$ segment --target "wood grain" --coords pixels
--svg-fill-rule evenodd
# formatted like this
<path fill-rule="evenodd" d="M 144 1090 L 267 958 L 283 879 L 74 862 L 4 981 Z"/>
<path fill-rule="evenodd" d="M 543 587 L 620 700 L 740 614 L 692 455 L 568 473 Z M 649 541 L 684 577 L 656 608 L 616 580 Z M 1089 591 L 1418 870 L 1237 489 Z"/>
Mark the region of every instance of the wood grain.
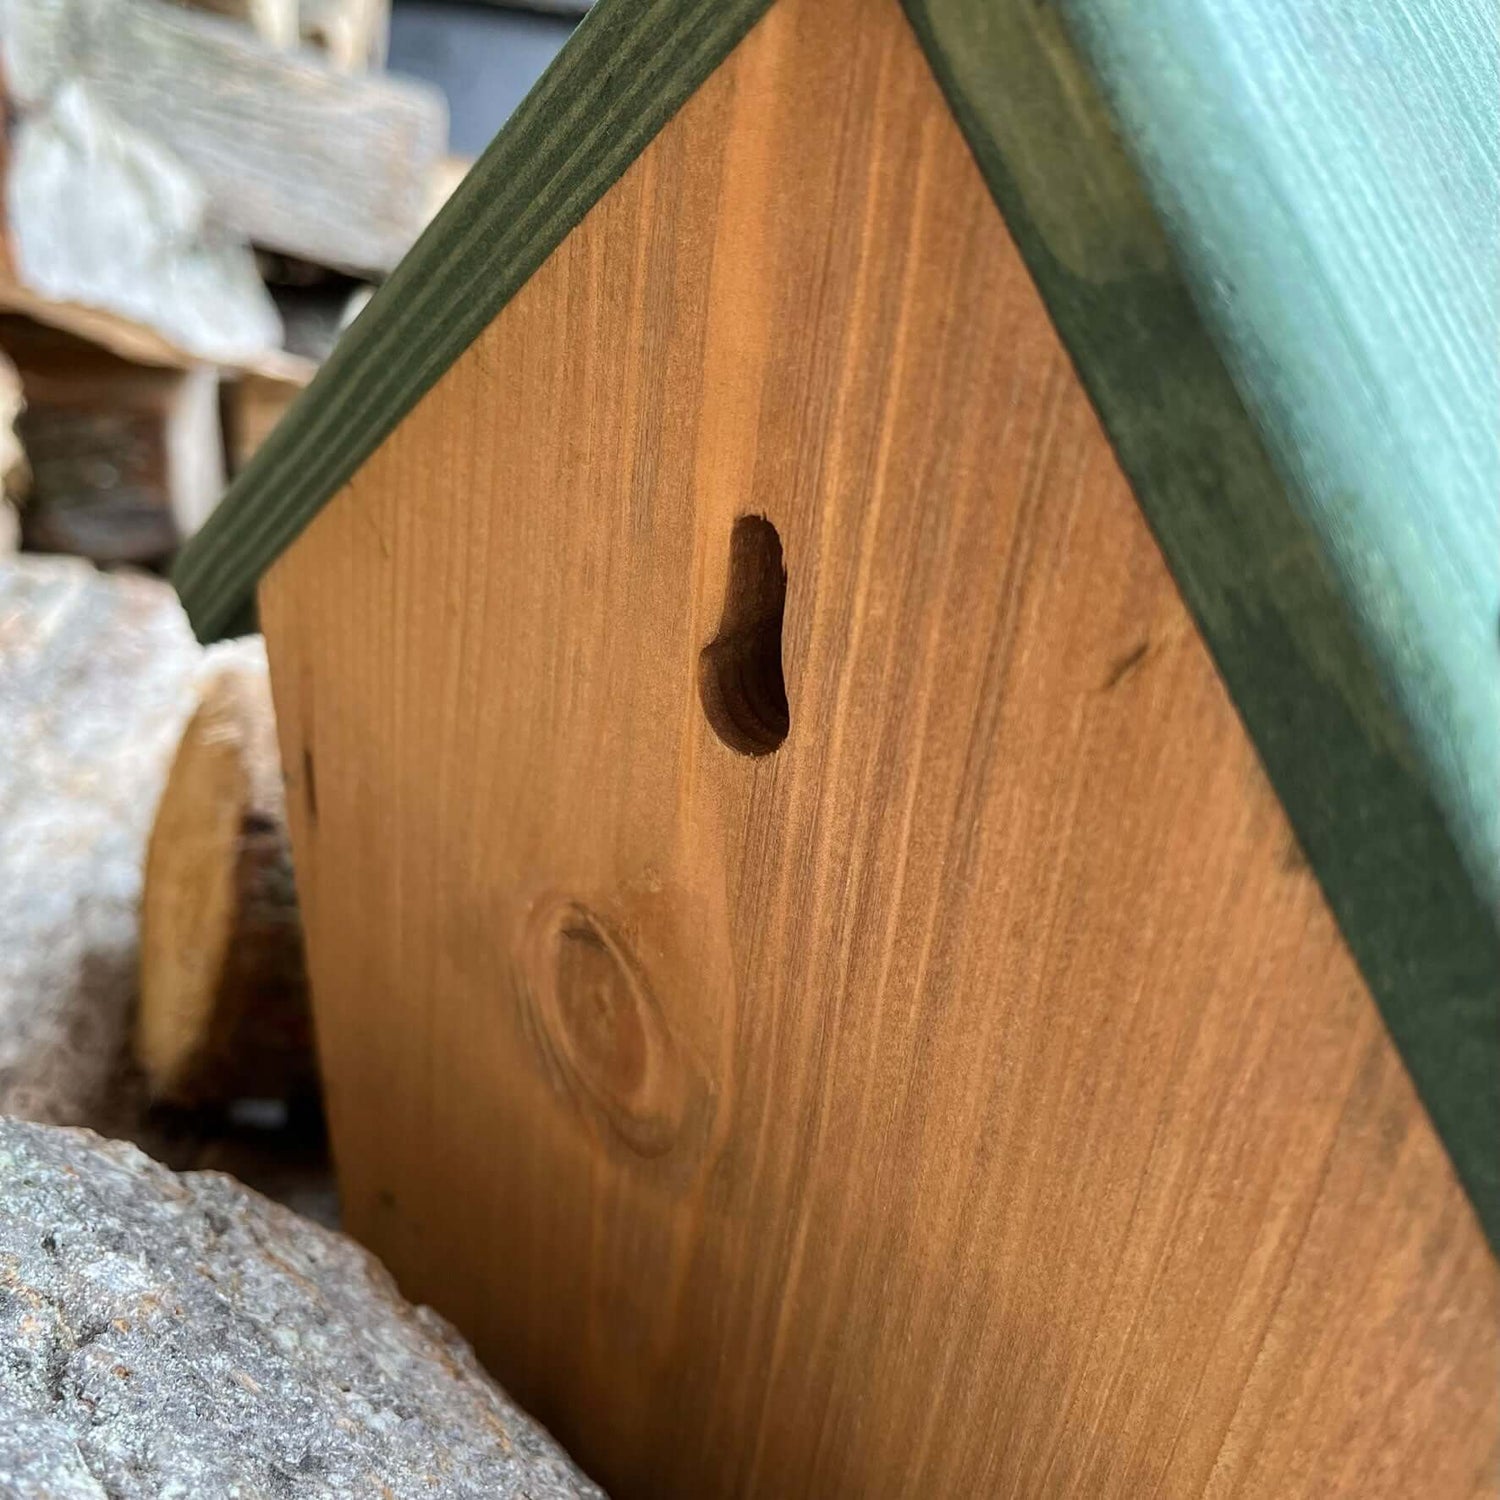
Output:
<path fill-rule="evenodd" d="M 1497 1464 L 1497 1267 L 896 0 L 780 0 L 276 565 L 261 589 L 345 1216 L 403 1282 L 471 1334 L 494 1370 L 616 1496 L 1457 1496 L 1486 1494 Z M 786 739 L 756 756 L 727 745 L 704 711 L 704 648 L 758 632 L 776 611 L 774 568 L 742 566 L 751 608 L 733 608 L 731 536 L 744 515 L 769 521 L 783 550 Z"/>
<path fill-rule="evenodd" d="M 132 1050 L 151 1099 L 191 1108 L 248 1098 L 302 1100 L 316 1095 L 309 1003 L 264 642 L 253 637 L 215 647 L 207 656 L 198 680 L 196 707 L 182 732 L 156 810 L 146 848 L 140 906 L 140 967 Z"/>
<path fill-rule="evenodd" d="M 1454 0 L 1429 27 L 1398 0 L 1368 0 L 1354 26 L 1339 7 L 1284 0 L 1071 0 L 1053 7 L 1022 0 L 906 0 L 905 6 L 1347 938 L 1494 1246 L 1500 1251 L 1500 666 L 1495 633 L 1500 604 L 1500 304 L 1490 270 L 1500 253 L 1500 114 L 1493 15 L 1483 0 Z"/>

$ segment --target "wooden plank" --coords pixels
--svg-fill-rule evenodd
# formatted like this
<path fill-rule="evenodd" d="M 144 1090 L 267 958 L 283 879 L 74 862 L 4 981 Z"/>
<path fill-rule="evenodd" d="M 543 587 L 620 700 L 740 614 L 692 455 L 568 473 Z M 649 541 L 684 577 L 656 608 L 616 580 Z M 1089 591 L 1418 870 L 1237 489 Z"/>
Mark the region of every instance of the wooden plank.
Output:
<path fill-rule="evenodd" d="M 140 905 L 140 984 L 133 1028 L 133 1052 L 150 1098 L 190 1109 L 244 1099 L 289 1101 L 303 1106 L 318 1093 L 302 947 L 264 643 L 254 637 L 221 645 L 208 654 L 198 680 L 195 705 L 171 762 L 146 845 Z"/>
<path fill-rule="evenodd" d="M 422 226 L 428 177 L 446 147 L 446 114 L 442 98 L 423 84 L 383 77 L 350 77 L 323 66 L 306 54 L 282 54 L 236 25 L 153 0 L 5 0 L 3 52 L 8 90 L 23 109 L 43 102 L 66 77 L 80 80 L 123 121 L 170 147 L 204 184 L 219 222 L 255 242 L 321 263 L 361 271 L 387 271 L 406 252 Z"/>
<path fill-rule="evenodd" d="M 226 384 L 222 402 L 228 465 L 231 475 L 242 470 L 301 394 L 301 387 L 294 382 L 248 373 Z"/>
<path fill-rule="evenodd" d="M 192 8 L 217 14 L 250 27 L 260 40 L 276 50 L 285 51 L 296 47 L 300 42 L 299 23 L 300 0 L 186 0 Z"/>
<path fill-rule="evenodd" d="M 261 591 L 345 1215 L 414 1294 L 457 1320 L 508 1384 L 617 1496 L 1393 1496 L 1486 1494 L 1496 1457 L 1499 1271 L 999 216 L 894 0 L 780 0 L 273 569 Z M 780 720 L 772 639 L 781 590 L 771 525 L 785 571 Z"/>
<path fill-rule="evenodd" d="M 1494 634 L 1500 611 L 1500 303 L 1491 269 L 1500 250 L 1500 95 L 1491 87 L 1498 43 L 1488 9 L 1458 0 L 1429 32 L 1395 4 L 1375 3 L 1359 28 L 1292 0 L 1231 6 L 1094 0 L 1066 9 L 968 0 L 909 0 L 907 8 L 1272 778 L 1491 1238 L 1500 1246 L 1500 667 Z"/>

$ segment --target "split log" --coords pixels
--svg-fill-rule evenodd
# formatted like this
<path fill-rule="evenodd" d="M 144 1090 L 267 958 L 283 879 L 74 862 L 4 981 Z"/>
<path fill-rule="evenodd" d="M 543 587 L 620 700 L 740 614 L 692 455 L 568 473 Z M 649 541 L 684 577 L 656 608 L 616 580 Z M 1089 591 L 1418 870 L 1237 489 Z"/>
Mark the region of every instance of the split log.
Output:
<path fill-rule="evenodd" d="M 45 1120 L 116 1125 L 138 965 L 138 913 L 145 848 L 155 804 L 186 718 L 201 657 L 171 588 L 157 579 L 104 575 L 76 560 L 24 556 L 0 561 L 0 721 L 6 738 L 0 757 L 0 1112 Z"/>
<path fill-rule="evenodd" d="M 225 384 L 222 406 L 226 454 L 231 475 L 239 473 L 302 391 L 299 384 L 248 373 Z"/>
<path fill-rule="evenodd" d="M 20 543 L 20 526 L 17 508 L 30 487 L 30 469 L 15 425 L 25 405 L 19 374 L 11 361 L 0 353 L 0 557 L 15 553 Z"/>
<path fill-rule="evenodd" d="M 26 406 L 20 376 L 12 360 L 0 353 L 0 494 L 16 503 L 24 498 L 30 483 L 29 468 L 24 449 L 16 430 L 17 421 Z"/>
<path fill-rule="evenodd" d="M 174 147 L 126 121 L 92 84 L 69 77 L 17 125 L 6 177 L 7 224 L 16 280 L 46 298 L 102 309 L 146 325 L 205 361 L 239 362 L 280 346 L 283 331 L 274 306 L 259 279 L 248 244 L 212 219 L 207 188 Z M 3 37 L 4 61 L 9 65 L 26 35 Z"/>
<path fill-rule="evenodd" d="M 356 73 L 383 68 L 386 58 L 389 23 L 389 0 L 186 0 L 192 8 L 213 13 L 248 26 L 267 45 L 283 52 L 303 44 L 320 50 L 330 66 L 339 71 Z"/>
<path fill-rule="evenodd" d="M 300 40 L 320 49 L 332 67 L 345 73 L 357 73 L 384 68 L 388 49 L 390 12 L 389 0 L 302 0 L 300 19 Z"/>
<path fill-rule="evenodd" d="M 461 1337 L 432 1311 L 407 1304 L 380 1263 L 348 1238 L 319 1227 L 217 1173 L 174 1174 L 128 1145 L 80 1132 L 0 1120 L 0 1262 L 8 1295 L 0 1300 L 0 1494 L 68 1500 L 154 1500 L 163 1495 L 387 1496 L 391 1500 L 569 1500 L 603 1500 L 555 1442 L 486 1375 Z"/>
<path fill-rule="evenodd" d="M 268 46 L 281 51 L 294 49 L 300 41 L 300 0 L 186 0 L 191 8 L 209 12 L 246 25 Z"/>
<path fill-rule="evenodd" d="M 390 270 L 422 228 L 427 180 L 446 143 L 446 105 L 436 89 L 380 76 L 350 77 L 318 63 L 311 54 L 278 53 L 241 27 L 157 0 L 4 0 L 3 58 L 8 88 L 21 111 L 42 107 L 65 79 L 78 79 L 116 118 L 170 148 L 205 187 L 215 221 L 254 242 L 326 265 L 379 274 Z"/>
<path fill-rule="evenodd" d="M 263 642 L 255 636 L 210 651 L 200 683 L 198 706 L 183 733 L 161 800 L 147 850 L 142 915 L 140 999 L 134 1050 L 152 1098 L 185 1106 L 247 1096 L 284 1098 L 315 1090 L 310 1018 L 270 688 Z"/>
<path fill-rule="evenodd" d="M 200 527 L 222 494 L 225 478 L 217 371 L 203 366 L 186 371 L 139 366 L 57 331 L 13 317 L 0 318 L 0 343 L 17 362 L 26 402 L 19 430 L 33 470 L 32 492 L 22 518 L 24 539 L 34 550 L 82 555 L 103 563 L 155 561 L 167 557 Z"/>

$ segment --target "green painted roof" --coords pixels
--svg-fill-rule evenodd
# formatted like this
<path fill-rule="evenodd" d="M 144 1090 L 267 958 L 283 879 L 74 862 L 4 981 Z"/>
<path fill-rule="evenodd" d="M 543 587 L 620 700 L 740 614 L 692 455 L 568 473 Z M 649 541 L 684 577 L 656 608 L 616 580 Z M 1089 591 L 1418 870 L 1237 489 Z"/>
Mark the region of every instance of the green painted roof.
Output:
<path fill-rule="evenodd" d="M 909 0 L 906 9 L 1107 430 L 1366 978 L 1493 1242 L 1500 1245 L 1500 248 L 1500 41 L 1484 0 L 1442 0 L 1417 12 L 1390 0 Z M 764 10 L 769 0 L 602 0 L 183 555 L 176 580 L 197 631 L 209 638 L 246 614 L 258 576 L 543 260 Z"/>

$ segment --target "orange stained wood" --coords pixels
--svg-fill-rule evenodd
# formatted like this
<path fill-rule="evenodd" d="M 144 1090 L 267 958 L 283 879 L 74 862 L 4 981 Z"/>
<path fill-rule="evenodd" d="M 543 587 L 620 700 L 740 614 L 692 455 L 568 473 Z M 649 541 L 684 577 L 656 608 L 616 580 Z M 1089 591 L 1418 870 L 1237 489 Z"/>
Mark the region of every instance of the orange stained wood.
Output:
<path fill-rule="evenodd" d="M 454 1318 L 496 1372 L 618 1497 L 1473 1496 L 1495 1481 L 1498 1271 L 896 0 L 781 0 L 279 564 L 262 590 L 346 1222 L 418 1297 Z"/>

